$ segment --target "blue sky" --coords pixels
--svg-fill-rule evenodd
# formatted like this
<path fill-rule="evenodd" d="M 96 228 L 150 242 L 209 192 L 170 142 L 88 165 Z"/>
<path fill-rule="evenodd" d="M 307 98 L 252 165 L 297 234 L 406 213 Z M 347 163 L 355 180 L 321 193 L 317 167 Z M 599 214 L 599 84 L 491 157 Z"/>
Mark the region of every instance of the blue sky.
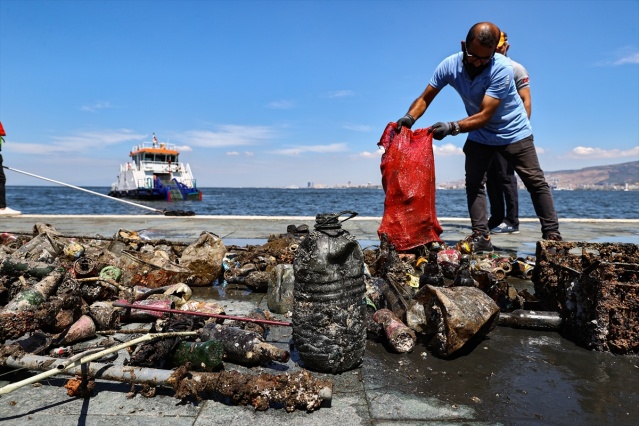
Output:
<path fill-rule="evenodd" d="M 381 154 L 376 145 L 387 123 L 398 119 L 424 89 L 441 59 L 458 51 L 469 28 L 478 21 L 493 21 L 510 35 L 510 57 L 526 66 L 531 76 L 532 124 L 542 169 L 554 171 L 639 160 L 639 0 L 628 1 L 272 1 L 0 0 L 0 118 L 8 134 L 2 152 L 6 166 L 78 186 L 110 186 L 132 146 L 156 136 L 181 148 L 181 160 L 190 164 L 201 187 L 304 186 L 309 182 L 326 185 L 380 183 Z M 463 134 L 435 143 L 435 164 L 438 183 L 464 178 Z M 413 129 L 431 126 L 434 122 L 459 120 L 466 115 L 461 100 L 451 87 L 446 87 Z M 41 180 L 6 170 L 9 185 L 47 185 Z"/>

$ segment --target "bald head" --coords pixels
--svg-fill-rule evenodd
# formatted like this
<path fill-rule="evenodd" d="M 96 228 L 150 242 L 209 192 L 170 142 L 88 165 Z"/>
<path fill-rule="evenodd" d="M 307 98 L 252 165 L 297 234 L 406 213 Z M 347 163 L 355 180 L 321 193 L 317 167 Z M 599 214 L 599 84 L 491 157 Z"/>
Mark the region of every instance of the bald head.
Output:
<path fill-rule="evenodd" d="M 483 46 L 493 49 L 495 49 L 499 41 L 501 35 L 501 31 L 495 24 L 488 22 L 480 22 L 471 27 L 467 35 L 466 44 L 469 45 L 475 40 Z"/>

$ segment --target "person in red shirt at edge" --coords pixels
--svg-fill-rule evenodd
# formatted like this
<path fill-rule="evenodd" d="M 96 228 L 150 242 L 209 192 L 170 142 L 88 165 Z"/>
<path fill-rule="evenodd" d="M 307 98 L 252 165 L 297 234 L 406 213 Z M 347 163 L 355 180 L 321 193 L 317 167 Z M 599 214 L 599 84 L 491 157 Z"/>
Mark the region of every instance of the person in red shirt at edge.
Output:
<path fill-rule="evenodd" d="M 0 216 L 19 215 L 21 214 L 21 212 L 7 207 L 6 202 L 6 177 L 4 171 L 2 154 L 0 153 Z M 0 123 L 0 152 L 5 138 L 3 138 L 6 134 L 1 122 Z"/>

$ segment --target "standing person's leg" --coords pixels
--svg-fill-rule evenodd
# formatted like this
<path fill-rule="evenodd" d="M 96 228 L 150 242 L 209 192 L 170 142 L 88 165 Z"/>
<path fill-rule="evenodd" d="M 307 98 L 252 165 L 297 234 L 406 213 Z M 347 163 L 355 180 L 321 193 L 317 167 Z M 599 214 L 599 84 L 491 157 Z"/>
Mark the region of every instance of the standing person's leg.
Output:
<path fill-rule="evenodd" d="M 505 217 L 504 200 L 504 196 L 501 172 L 501 164 L 500 159 L 502 159 L 500 155 L 496 154 L 493 159 L 487 173 L 486 190 L 490 206 L 490 215 L 488 221 L 488 228 L 491 230 L 499 225 L 503 222 Z"/>
<path fill-rule="evenodd" d="M 0 153 L 0 209 L 2 209 L 6 208 L 6 191 L 5 187 L 6 183 L 6 177 L 4 172 L 2 155 Z"/>
<path fill-rule="evenodd" d="M 485 188 L 486 174 L 494 153 L 494 148 L 490 146 L 467 140 L 464 146 L 463 150 L 465 154 L 465 181 L 468 209 L 471 221 L 473 233 L 479 233 L 483 235 L 489 235 L 487 212 L 487 206 Z"/>
<path fill-rule="evenodd" d="M 539 163 L 533 140 L 533 135 L 520 141 L 505 147 L 503 151 L 504 156 L 514 168 L 529 192 L 531 196 L 531 200 L 537 215 L 540 221 L 543 239 L 552 234 L 560 237 L 558 220 L 550 188 L 546 181 L 542 170 Z"/>
<path fill-rule="evenodd" d="M 502 181 L 503 185 L 502 187 L 505 201 L 506 211 L 504 221 L 506 224 L 518 229 L 519 225 L 518 212 L 518 187 L 517 178 L 514 172 L 514 168 L 504 159 L 503 160 L 506 167 L 505 174 Z M 501 155 L 498 157 L 503 158 Z"/>

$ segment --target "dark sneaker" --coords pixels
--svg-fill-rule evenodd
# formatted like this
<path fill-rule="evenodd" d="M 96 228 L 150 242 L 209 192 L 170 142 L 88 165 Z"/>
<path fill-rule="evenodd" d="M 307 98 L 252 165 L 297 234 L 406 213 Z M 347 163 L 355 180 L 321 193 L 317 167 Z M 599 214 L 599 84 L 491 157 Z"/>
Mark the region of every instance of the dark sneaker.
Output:
<path fill-rule="evenodd" d="M 469 244 L 472 253 L 489 253 L 494 251 L 489 235 L 485 236 L 479 233 L 474 233 L 464 239 Z"/>
<path fill-rule="evenodd" d="M 550 232 L 546 234 L 544 234 L 542 238 L 545 240 L 558 241 L 563 241 L 562 237 L 561 236 L 558 232 Z"/>
<path fill-rule="evenodd" d="M 498 226 L 492 229 L 491 229 L 490 233 L 493 234 L 518 234 L 520 230 L 516 227 L 503 223 Z"/>

